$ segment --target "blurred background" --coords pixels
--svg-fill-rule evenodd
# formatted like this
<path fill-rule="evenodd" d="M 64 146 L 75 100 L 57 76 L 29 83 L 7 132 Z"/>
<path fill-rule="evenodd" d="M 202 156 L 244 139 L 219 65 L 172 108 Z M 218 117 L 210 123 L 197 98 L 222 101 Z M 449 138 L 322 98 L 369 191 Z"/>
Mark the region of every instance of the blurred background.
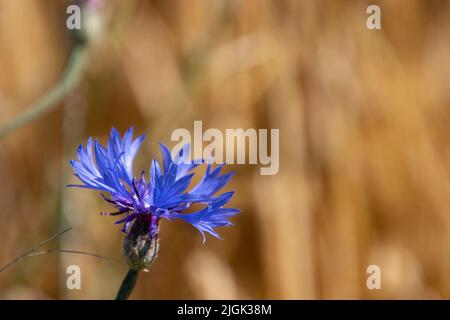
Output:
<path fill-rule="evenodd" d="M 86 44 L 88 52 L 85 69 L 78 84 L 48 113 L 0 138 L 0 266 L 70 225 L 73 229 L 45 247 L 87 251 L 120 260 L 123 235 L 112 218 L 97 214 L 110 209 L 96 192 L 64 187 L 76 181 L 68 161 L 76 156 L 76 147 L 91 135 L 105 142 L 113 125 L 123 132 L 131 125 L 148 136 L 137 158 L 135 168 L 148 168 L 152 157 L 160 158 L 157 142 L 169 144 L 172 131 L 179 128 L 193 129 L 193 120 L 203 120 L 203 128 L 280 128 L 280 171 L 274 176 L 260 176 L 258 165 L 229 165 L 237 173 L 227 188 L 237 192 L 230 204 L 243 210 L 234 220 L 236 227 L 220 229 L 224 242 L 210 237 L 203 246 L 201 235 L 190 225 L 180 222 L 162 222 L 159 257 L 147 273 L 141 273 L 132 299 L 400 299 L 450 299 L 450 70 L 450 3 L 446 1 L 397 0 L 393 1 L 201 0 L 184 1 L 108 0 L 95 12 L 103 18 L 102 28 Z M 65 27 L 68 1 L 26 0 L 0 0 L 0 128 L 31 106 L 57 83 L 77 43 Z M 113 299 L 127 268 L 124 264 L 82 255 L 51 253 L 25 259 L 0 273 L 0 299 Z M 366 268 L 373 263 L 381 268 L 381 290 L 366 289 Z M 382 30 L 367 30 L 367 8 L 371 3 L 380 5 Z M 71 265 L 81 266 L 81 290 L 66 289 L 66 268 Z"/>

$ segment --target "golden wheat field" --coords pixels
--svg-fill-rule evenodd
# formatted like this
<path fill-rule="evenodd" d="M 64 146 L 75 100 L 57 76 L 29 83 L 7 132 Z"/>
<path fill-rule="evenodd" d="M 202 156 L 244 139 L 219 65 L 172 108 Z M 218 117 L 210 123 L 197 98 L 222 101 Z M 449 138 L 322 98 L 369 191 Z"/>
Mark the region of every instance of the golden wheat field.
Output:
<path fill-rule="evenodd" d="M 228 164 L 224 170 L 237 172 L 224 191 L 236 191 L 230 205 L 242 211 L 232 219 L 235 226 L 217 229 L 224 241 L 208 236 L 204 245 L 199 231 L 183 221 L 161 221 L 158 258 L 146 273 L 142 271 L 130 299 L 450 299 L 450 123 L 450 15 L 450 1 L 392 0 L 379 1 L 275 0 L 170 0 L 87 0 L 100 4 L 89 39 L 81 39 L 66 29 L 68 0 L 0 0 L 0 263 L 0 267 L 68 226 L 73 228 L 37 251 L 43 253 L 22 259 L 0 273 L 0 299 L 113 299 L 127 268 L 121 253 L 123 237 L 115 218 L 98 214 L 109 209 L 98 192 L 65 187 L 77 182 L 69 161 L 76 158 L 77 147 L 93 136 L 105 143 L 113 126 L 122 133 L 131 126 L 147 136 L 135 161 L 135 167 L 148 169 L 152 158 L 160 160 L 159 141 L 172 147 L 171 133 L 178 128 L 193 130 L 194 121 L 201 120 L 204 128 L 216 128 L 222 132 L 230 128 L 279 129 L 279 170 L 274 175 L 260 175 L 261 164 Z M 72 88 L 53 103 L 52 108 L 23 125 L 1 130 L 34 105 L 59 82 L 80 42 L 84 49 L 84 67 Z M 372 3 L 381 7 L 381 29 L 368 30 L 366 9 Z M 81 267 L 81 289 L 71 290 L 67 288 L 68 267 L 74 265 Z M 381 289 L 369 290 L 367 267 L 379 265 Z M 83 251 L 112 259 L 103 259 L 81 254 L 57 252 L 53 249 Z"/>

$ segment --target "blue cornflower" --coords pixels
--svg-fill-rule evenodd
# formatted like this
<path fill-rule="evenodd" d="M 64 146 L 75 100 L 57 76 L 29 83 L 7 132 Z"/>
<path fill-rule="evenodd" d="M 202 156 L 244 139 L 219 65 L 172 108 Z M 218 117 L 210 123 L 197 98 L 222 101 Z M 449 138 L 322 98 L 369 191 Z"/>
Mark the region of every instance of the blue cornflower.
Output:
<path fill-rule="evenodd" d="M 134 228 L 138 235 L 146 234 L 152 239 L 157 238 L 160 218 L 171 220 L 180 219 L 191 224 L 201 232 L 205 242 L 205 231 L 220 239 L 214 228 L 233 225 L 228 219 L 238 213 L 239 209 L 223 207 L 231 200 L 233 192 L 226 192 L 216 196 L 215 194 L 229 182 L 234 173 L 221 174 L 222 164 L 213 169 L 208 165 L 204 176 L 200 182 L 188 192 L 187 189 L 194 175 L 193 171 L 198 165 L 198 161 L 185 161 L 188 155 L 189 145 L 185 146 L 173 160 L 169 149 L 164 144 L 160 144 L 162 155 L 162 170 L 157 161 L 152 160 L 148 183 L 144 170 L 138 178 L 133 175 L 133 161 L 145 137 L 143 135 L 133 140 L 133 128 L 128 129 L 122 138 L 114 127 L 110 134 L 108 145 L 104 147 L 96 140 L 89 138 L 86 147 L 80 145 L 78 149 L 78 161 L 74 160 L 70 162 L 77 176 L 84 184 L 71 186 L 100 190 L 110 195 L 101 194 L 104 199 L 117 208 L 117 212 L 103 213 L 109 215 L 125 215 L 116 224 L 123 224 L 122 231 L 132 233 Z M 182 213 L 195 203 L 205 204 L 203 208 L 196 212 L 190 213 Z"/>

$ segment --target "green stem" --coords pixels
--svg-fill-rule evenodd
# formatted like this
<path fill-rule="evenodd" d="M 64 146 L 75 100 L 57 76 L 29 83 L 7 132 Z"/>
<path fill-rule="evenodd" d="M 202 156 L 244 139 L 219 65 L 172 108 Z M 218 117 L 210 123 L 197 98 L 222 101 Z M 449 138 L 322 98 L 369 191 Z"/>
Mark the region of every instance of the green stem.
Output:
<path fill-rule="evenodd" d="M 132 291 L 133 290 L 137 280 L 139 271 L 129 269 L 125 277 L 117 294 L 116 299 L 117 300 L 127 300 Z"/>
<path fill-rule="evenodd" d="M 86 63 L 87 49 L 86 45 L 83 43 L 78 43 L 72 51 L 71 56 L 62 76 L 53 89 L 52 89 L 37 102 L 33 105 L 29 107 L 22 113 L 8 122 L 0 126 L 0 139 L 4 137 L 16 129 L 23 126 L 45 114 L 57 106 L 58 102 L 77 84 Z"/>

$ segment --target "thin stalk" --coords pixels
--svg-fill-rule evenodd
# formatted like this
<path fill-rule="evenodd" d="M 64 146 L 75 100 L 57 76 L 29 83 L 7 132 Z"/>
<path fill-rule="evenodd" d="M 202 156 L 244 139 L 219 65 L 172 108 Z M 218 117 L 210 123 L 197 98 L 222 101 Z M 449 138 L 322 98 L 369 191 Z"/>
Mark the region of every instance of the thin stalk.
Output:
<path fill-rule="evenodd" d="M 11 266 L 34 253 L 36 250 L 40 248 L 59 237 L 60 236 L 65 233 L 72 229 L 72 227 L 68 227 L 70 228 L 67 228 L 62 231 L 55 234 L 46 240 L 42 242 L 30 249 L 25 252 L 5 265 L 1 267 L 0 268 L 0 272 L 2 272 Z"/>
<path fill-rule="evenodd" d="M 127 300 L 134 288 L 138 277 L 139 271 L 129 269 L 121 285 L 116 297 L 116 300 Z"/>

